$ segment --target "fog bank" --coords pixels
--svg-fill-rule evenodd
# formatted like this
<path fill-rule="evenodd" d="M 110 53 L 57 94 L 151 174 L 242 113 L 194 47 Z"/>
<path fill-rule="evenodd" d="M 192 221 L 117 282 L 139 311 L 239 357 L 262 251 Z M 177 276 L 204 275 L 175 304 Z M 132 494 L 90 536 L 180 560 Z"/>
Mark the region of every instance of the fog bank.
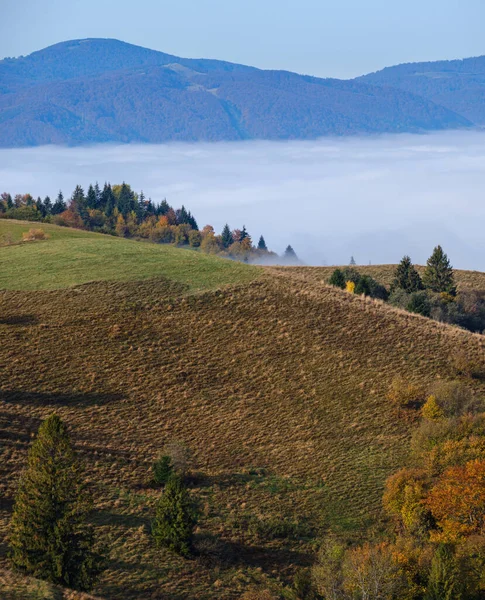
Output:
<path fill-rule="evenodd" d="M 347 264 L 352 254 L 359 264 L 395 263 L 405 254 L 410 254 L 414 262 L 424 263 L 436 244 L 441 244 L 457 268 L 485 270 L 485 132 L 451 132 L 419 136 L 409 135 L 286 142 L 244 142 L 204 144 L 130 145 L 119 146 L 105 145 L 78 148 L 50 147 L 0 150 L 0 191 L 55 197 L 60 187 L 67 198 L 78 183 L 85 188 L 91 182 L 128 183 L 157 202 L 165 198 L 176 208 L 183 204 L 195 214 L 200 227 L 209 222 L 220 232 L 226 220 L 232 228 L 246 226 L 255 241 L 263 234 L 269 247 L 280 253 L 289 243 L 307 264 Z"/>

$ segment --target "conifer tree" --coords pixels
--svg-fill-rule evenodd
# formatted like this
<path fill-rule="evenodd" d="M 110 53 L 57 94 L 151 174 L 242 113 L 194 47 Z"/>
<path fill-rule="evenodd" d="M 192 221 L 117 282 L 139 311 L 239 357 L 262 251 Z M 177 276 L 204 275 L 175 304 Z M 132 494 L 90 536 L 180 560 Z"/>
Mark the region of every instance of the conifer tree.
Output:
<path fill-rule="evenodd" d="M 90 183 L 88 190 L 88 192 L 86 198 L 86 204 L 87 208 L 91 209 L 95 209 L 97 206 L 97 202 L 96 193 L 94 188 Z"/>
<path fill-rule="evenodd" d="M 221 238 L 223 247 L 228 248 L 234 241 L 233 236 L 230 229 L 228 223 L 227 225 L 227 222 L 222 231 Z"/>
<path fill-rule="evenodd" d="M 285 248 L 284 256 L 288 261 L 292 261 L 293 262 L 298 261 L 298 258 L 294 250 L 291 245 L 288 245 L 286 249 Z"/>
<path fill-rule="evenodd" d="M 435 292 L 445 292 L 455 296 L 456 293 L 456 289 L 454 281 L 454 276 L 453 269 L 447 256 L 444 252 L 441 246 L 438 245 L 434 250 L 427 262 L 427 266 L 423 278 L 423 282 L 425 286 Z"/>
<path fill-rule="evenodd" d="M 350 259 L 349 265 L 350 264 L 351 266 L 355 266 L 356 264 L 356 262 L 354 256 L 352 255 Z"/>
<path fill-rule="evenodd" d="M 416 292 L 423 289 L 423 284 L 420 276 L 411 261 L 410 256 L 404 256 L 396 269 L 393 281 L 391 285 L 392 290 L 398 288 L 410 293 Z"/>
<path fill-rule="evenodd" d="M 65 211 L 67 207 L 61 190 L 59 193 L 54 204 L 52 208 L 52 214 L 55 215 L 60 214 Z"/>
<path fill-rule="evenodd" d="M 52 208 L 53 206 L 51 200 L 49 196 L 46 196 L 44 199 L 44 207 L 46 214 L 46 216 L 49 216 L 52 212 Z"/>
<path fill-rule="evenodd" d="M 82 591 L 90 590 L 102 567 L 101 556 L 93 551 L 93 529 L 85 522 L 89 505 L 84 493 L 80 469 L 65 426 L 58 416 L 53 415 L 42 423 L 28 455 L 28 466 L 21 476 L 15 500 L 10 541 L 10 554 L 13 565 L 18 569 L 32 576 Z"/>
<path fill-rule="evenodd" d="M 329 284 L 338 287 L 342 289 L 345 289 L 346 285 L 346 279 L 343 272 L 339 269 L 335 269 L 332 274 L 329 280 Z"/>
<path fill-rule="evenodd" d="M 171 475 L 158 502 L 155 519 L 152 524 L 152 534 L 157 546 L 164 547 L 185 557 L 190 556 L 192 550 L 193 532 L 197 519 L 196 512 L 189 493 L 180 476 Z"/>
<path fill-rule="evenodd" d="M 263 235 L 261 235 L 257 246 L 258 250 L 265 251 L 269 250 L 268 249 L 265 241 Z"/>

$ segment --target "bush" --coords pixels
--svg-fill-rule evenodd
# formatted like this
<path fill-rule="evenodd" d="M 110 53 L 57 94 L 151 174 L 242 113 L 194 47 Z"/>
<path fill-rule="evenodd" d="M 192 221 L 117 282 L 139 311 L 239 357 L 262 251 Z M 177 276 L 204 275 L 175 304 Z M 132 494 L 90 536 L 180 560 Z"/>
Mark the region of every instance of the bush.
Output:
<path fill-rule="evenodd" d="M 435 397 L 438 406 L 446 417 L 453 417 L 463 415 L 469 413 L 475 413 L 483 410 L 483 402 L 481 399 L 474 397 L 468 387 L 459 382 L 450 382 L 440 381 L 433 384 L 430 389 L 431 394 Z"/>
<path fill-rule="evenodd" d="M 424 290 L 420 292 L 415 292 L 410 295 L 409 300 L 406 306 L 406 310 L 413 313 L 422 315 L 427 317 L 431 317 L 431 304 L 428 295 Z"/>
<path fill-rule="evenodd" d="M 401 377 L 397 377 L 393 379 L 387 394 L 387 399 L 393 403 L 401 407 L 408 407 L 414 404 L 422 403 L 424 399 L 424 391 L 422 387 L 411 382 L 406 381 Z"/>
<path fill-rule="evenodd" d="M 156 485 L 165 485 L 173 473 L 174 469 L 170 456 L 162 455 L 155 461 L 152 468 L 153 472 L 153 479 Z"/>
<path fill-rule="evenodd" d="M 438 403 L 435 395 L 430 395 L 421 410 L 421 414 L 423 418 L 431 420 L 436 420 L 444 417 L 444 413 Z"/>
<path fill-rule="evenodd" d="M 345 289 L 346 285 L 346 281 L 345 277 L 343 273 L 340 269 L 335 269 L 332 274 L 329 280 L 329 284 L 333 286 L 338 287 L 342 289 Z"/>
<path fill-rule="evenodd" d="M 47 239 L 48 236 L 45 234 L 44 230 L 40 229 L 31 228 L 28 232 L 24 232 L 22 233 L 22 237 L 23 241 L 28 241 L 43 240 Z"/>
<path fill-rule="evenodd" d="M 186 475 L 192 462 L 192 454 L 186 443 L 176 440 L 172 440 L 163 448 L 162 455 L 167 457 L 170 459 L 172 466 L 174 472 L 182 477 Z"/>

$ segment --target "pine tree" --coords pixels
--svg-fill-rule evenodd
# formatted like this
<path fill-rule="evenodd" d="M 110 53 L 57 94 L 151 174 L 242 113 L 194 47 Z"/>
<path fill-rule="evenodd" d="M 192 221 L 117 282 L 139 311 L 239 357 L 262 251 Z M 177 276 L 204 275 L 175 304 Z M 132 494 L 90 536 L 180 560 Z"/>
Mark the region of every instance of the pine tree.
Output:
<path fill-rule="evenodd" d="M 195 510 L 189 493 L 179 475 L 171 475 L 158 502 L 155 519 L 152 524 L 152 534 L 157 546 L 164 547 L 185 557 L 190 556 L 192 550 L 193 532 L 197 519 Z"/>
<path fill-rule="evenodd" d="M 88 192 L 86 198 L 86 204 L 87 208 L 91 209 L 95 209 L 97 206 L 97 202 L 96 193 L 94 188 L 90 183 L 88 190 Z"/>
<path fill-rule="evenodd" d="M 261 235 L 257 246 L 258 250 L 264 251 L 268 251 L 268 249 L 265 241 L 263 235 Z"/>
<path fill-rule="evenodd" d="M 11 561 L 16 568 L 32 576 L 82 591 L 90 590 L 102 567 L 102 557 L 93 551 L 93 531 L 86 521 L 86 514 L 89 507 L 82 484 L 80 468 L 69 439 L 67 429 L 58 416 L 53 415 L 43 422 L 29 452 L 27 469 L 22 474 L 15 500 L 10 541 Z"/>
<path fill-rule="evenodd" d="M 453 269 L 447 256 L 443 251 L 442 247 L 438 245 L 434 250 L 427 262 L 427 266 L 423 278 L 423 282 L 426 288 L 428 288 L 435 292 L 445 292 L 452 295 L 456 295 L 456 289 L 454 281 L 454 276 Z"/>
<path fill-rule="evenodd" d="M 246 229 L 245 225 L 243 225 L 243 229 L 241 231 L 240 240 L 238 241 L 242 241 L 248 237 L 249 237 L 249 235 Z"/>
<path fill-rule="evenodd" d="M 425 598 L 425 600 L 460 600 L 462 597 L 462 587 L 454 555 L 453 550 L 449 545 L 441 544 L 436 551 L 432 561 Z"/>
<path fill-rule="evenodd" d="M 391 285 L 391 289 L 402 289 L 407 292 L 410 293 L 416 292 L 423 289 L 423 283 L 409 256 L 404 256 L 396 269 L 393 281 Z"/>
<path fill-rule="evenodd" d="M 349 264 L 352 266 L 355 266 L 356 264 L 356 260 L 355 262 L 354 256 L 351 256 Z"/>
<path fill-rule="evenodd" d="M 227 222 L 222 231 L 221 238 L 223 247 L 227 249 L 234 241 L 233 236 L 230 229 L 228 223 L 227 225 Z"/>
<path fill-rule="evenodd" d="M 294 250 L 291 245 L 288 245 L 286 249 L 285 248 L 284 256 L 288 261 L 292 261 L 293 262 L 298 261 L 298 258 Z"/>
<path fill-rule="evenodd" d="M 52 208 L 52 214 L 55 215 L 60 214 L 65 211 L 67 207 L 63 197 L 62 191 L 59 191 L 59 193 L 54 204 Z"/>
<path fill-rule="evenodd" d="M 51 200 L 49 196 L 46 196 L 44 200 L 44 207 L 46 214 L 46 216 L 49 216 L 52 212 L 52 208 L 53 206 Z"/>

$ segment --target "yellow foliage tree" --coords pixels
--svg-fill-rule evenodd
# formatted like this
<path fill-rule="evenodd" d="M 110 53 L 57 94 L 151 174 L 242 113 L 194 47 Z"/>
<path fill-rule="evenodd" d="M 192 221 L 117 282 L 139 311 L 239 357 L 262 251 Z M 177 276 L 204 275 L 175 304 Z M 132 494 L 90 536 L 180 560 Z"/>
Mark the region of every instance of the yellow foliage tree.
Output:
<path fill-rule="evenodd" d="M 430 395 L 427 399 L 426 403 L 422 406 L 421 413 L 422 417 L 429 420 L 437 420 L 442 418 L 445 416 L 443 411 L 439 405 L 437 399 L 435 395 Z"/>
<path fill-rule="evenodd" d="M 352 294 L 355 292 L 355 282 L 351 281 L 347 281 L 346 284 L 346 291 Z"/>

